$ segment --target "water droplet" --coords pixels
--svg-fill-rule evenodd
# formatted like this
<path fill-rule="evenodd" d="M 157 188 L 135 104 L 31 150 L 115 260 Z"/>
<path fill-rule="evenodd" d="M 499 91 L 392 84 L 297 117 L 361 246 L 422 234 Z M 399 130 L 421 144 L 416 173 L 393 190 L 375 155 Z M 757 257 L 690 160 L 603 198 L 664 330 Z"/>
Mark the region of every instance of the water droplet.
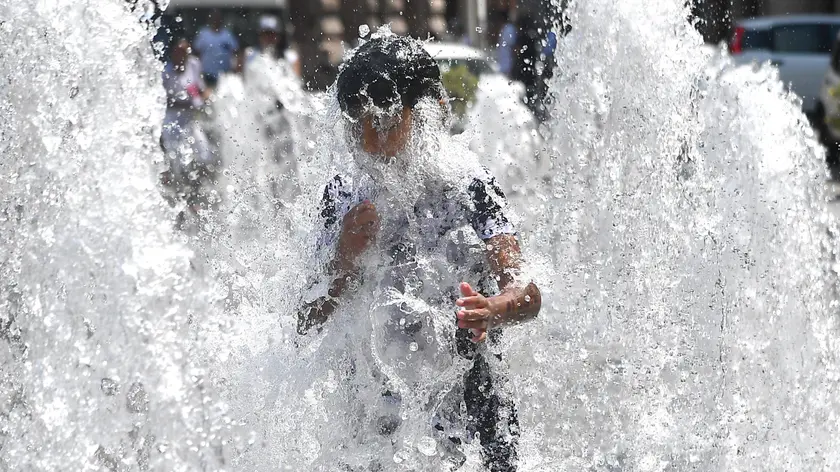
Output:
<path fill-rule="evenodd" d="M 109 378 L 102 378 L 101 381 L 101 389 L 105 395 L 110 396 L 116 395 L 119 391 L 119 384 L 115 381 Z"/>
<path fill-rule="evenodd" d="M 528 295 L 527 294 L 524 298 L 525 302 L 529 302 L 531 301 L 531 297 Z"/>
<path fill-rule="evenodd" d="M 368 25 L 364 24 L 360 26 L 359 27 L 359 37 L 364 38 L 366 38 L 370 33 L 370 28 Z"/>
<path fill-rule="evenodd" d="M 482 27 L 476 27 L 475 30 L 479 34 L 483 32 L 483 31 Z"/>
<path fill-rule="evenodd" d="M 418 441 L 417 445 L 417 449 L 423 454 L 429 457 L 435 456 L 437 452 L 437 446 L 436 442 L 433 437 L 425 436 Z"/>
<path fill-rule="evenodd" d="M 415 342 L 411 342 L 409 346 L 410 351 L 412 352 L 416 352 L 419 348 L 418 344 Z"/>
<path fill-rule="evenodd" d="M 134 382 L 129 388 L 126 398 L 126 405 L 129 412 L 136 413 L 144 413 L 148 411 L 149 405 L 149 399 L 148 394 L 140 382 Z"/>

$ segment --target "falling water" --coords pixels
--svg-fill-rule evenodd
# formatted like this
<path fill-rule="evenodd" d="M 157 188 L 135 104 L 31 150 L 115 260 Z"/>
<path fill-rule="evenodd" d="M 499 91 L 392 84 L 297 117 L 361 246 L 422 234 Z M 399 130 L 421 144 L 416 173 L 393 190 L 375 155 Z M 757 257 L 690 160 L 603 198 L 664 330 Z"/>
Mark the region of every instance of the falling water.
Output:
<path fill-rule="evenodd" d="M 154 168 L 163 159 L 156 144 L 164 97 L 146 33 L 122 2 L 0 2 L 0 35 L 2 69 L 8 79 L 0 95 L 2 163 L 0 167 L 0 275 L 0 470 L 336 470 L 336 462 L 381 462 L 385 470 L 441 470 L 422 409 L 382 404 L 377 385 L 341 378 L 343 363 L 363 371 L 369 359 L 390 370 L 394 382 L 424 387 L 407 393 L 420 400 L 440 385 L 455 385 L 463 362 L 436 364 L 436 375 L 418 379 L 387 356 L 379 308 L 350 310 L 319 335 L 296 336 L 293 315 L 306 279 L 313 274 L 313 219 L 323 183 L 351 163 L 334 105 L 324 98 L 295 106 L 305 96 L 292 91 L 285 120 L 309 124 L 292 132 L 293 160 L 271 161 L 278 140 L 257 131 L 272 120 L 274 90 L 238 95 L 236 83 L 215 103 L 213 122 L 227 166 L 217 185 L 224 195 L 217 209 L 200 212 L 196 233 L 175 231 L 172 214 L 159 196 Z M 460 138 L 441 137 L 448 160 L 470 145 L 505 186 L 520 225 L 524 250 L 546 301 L 537 321 L 507 329 L 501 344 L 490 348 L 503 353 L 520 416 L 520 470 L 814 470 L 838 467 L 838 370 L 835 321 L 832 225 L 820 196 L 822 154 L 796 103 L 770 68 L 735 68 L 727 58 L 704 47 L 681 1 L 620 2 L 589 0 L 569 8 L 570 34 L 560 43 L 550 118 L 540 129 L 491 86 L 470 118 L 476 128 Z M 378 407 L 403 419 L 397 442 L 354 435 Z M 294 163 L 300 188 L 276 194 L 277 164 Z M 465 470 L 479 470 L 476 444 L 467 444 Z M 239 84 L 242 88 L 289 84 L 275 77 Z"/>
<path fill-rule="evenodd" d="M 574 31 L 565 39 L 558 57 L 559 74 L 551 85 L 555 105 L 549 125 L 551 170 L 536 199 L 522 203 L 538 222 L 528 247 L 552 259 L 555 275 L 550 310 L 513 342 L 515 380 L 520 400 L 528 462 L 535 469 L 653 470 L 832 469 L 839 460 L 831 445 L 837 436 L 835 305 L 827 297 L 837 278 L 827 270 L 831 252 L 825 252 L 827 215 L 819 195 L 822 155 L 794 99 L 786 93 L 772 68 L 737 68 L 701 46 L 701 38 L 686 22 L 687 11 L 677 2 L 618 3 L 594 0 L 569 12 Z"/>
<path fill-rule="evenodd" d="M 268 57 L 258 56 L 247 64 L 243 75 L 223 75 L 202 123 L 208 132 L 223 169 L 216 173 L 212 191 L 218 194 L 212 211 L 202 212 L 200 220 L 201 237 L 194 241 L 202 245 L 202 251 L 213 261 L 210 268 L 216 278 L 223 272 L 227 284 L 232 273 L 248 276 L 270 276 L 284 265 L 276 251 L 268 250 L 266 241 L 283 240 L 293 226 L 289 219 L 295 215 L 288 209 L 303 190 L 313 189 L 324 177 L 311 177 L 314 136 L 312 130 L 311 115 L 317 110 L 319 103 L 304 92 L 300 83 L 283 64 Z M 253 268 L 254 263 L 262 264 L 259 269 Z"/>
<path fill-rule="evenodd" d="M 212 285 L 192 275 L 190 250 L 172 230 L 171 217 L 156 188 L 154 166 L 163 159 L 157 145 L 163 109 L 159 72 L 148 44 L 148 34 L 120 2 L 1 2 L 3 89 L 0 95 L 2 123 L 0 178 L 0 231 L 3 235 L 0 250 L 0 446 L 0 470 L 192 470 L 197 467 L 218 468 L 224 464 L 223 441 L 238 441 L 225 425 L 223 405 L 215 399 L 201 359 L 201 341 L 193 326 L 216 323 Z"/>
<path fill-rule="evenodd" d="M 543 134 L 539 130 L 539 122 L 525 104 L 525 86 L 517 82 L 512 82 L 503 76 L 490 75 L 481 78 L 474 106 L 470 108 L 468 115 L 470 125 L 463 138 L 468 141 L 470 149 L 482 157 L 482 162 L 491 169 L 509 198 L 526 201 L 541 198 L 536 192 L 544 190 L 538 185 L 534 185 L 540 180 L 550 178 L 551 156 L 546 150 Z M 520 228 L 525 235 L 532 231 L 531 219 L 525 218 L 520 224 Z M 526 208 L 519 208 L 520 213 Z"/>

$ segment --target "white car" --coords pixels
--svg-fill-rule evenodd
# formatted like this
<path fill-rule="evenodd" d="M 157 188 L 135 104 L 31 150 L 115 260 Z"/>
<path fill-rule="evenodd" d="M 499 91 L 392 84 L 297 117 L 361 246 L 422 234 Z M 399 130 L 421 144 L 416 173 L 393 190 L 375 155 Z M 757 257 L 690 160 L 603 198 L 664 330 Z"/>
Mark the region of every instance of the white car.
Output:
<path fill-rule="evenodd" d="M 819 122 L 822 111 L 818 100 L 825 72 L 829 65 L 831 48 L 840 28 L 840 15 L 787 15 L 764 17 L 737 21 L 730 43 L 730 51 L 736 63 L 743 64 L 769 62 L 778 68 L 780 79 L 785 83 L 790 85 L 792 91 L 801 97 L 803 111 L 813 120 Z"/>
<path fill-rule="evenodd" d="M 823 142 L 829 147 L 829 163 L 837 163 L 837 146 L 840 141 L 840 35 L 835 40 L 829 64 L 825 73 L 820 95 L 820 107 L 823 117 L 820 128 Z"/>

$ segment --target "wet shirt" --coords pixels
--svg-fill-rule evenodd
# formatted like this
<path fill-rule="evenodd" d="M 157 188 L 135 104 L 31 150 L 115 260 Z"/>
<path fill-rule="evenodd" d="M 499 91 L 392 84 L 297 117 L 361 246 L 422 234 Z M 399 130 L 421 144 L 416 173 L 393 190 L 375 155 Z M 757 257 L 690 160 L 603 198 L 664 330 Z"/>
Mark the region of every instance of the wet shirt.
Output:
<path fill-rule="evenodd" d="M 439 247 L 441 239 L 454 230 L 470 225 L 480 240 L 487 240 L 499 235 L 516 233 L 513 226 L 504 212 L 506 201 L 504 194 L 493 177 L 485 169 L 458 182 L 437 184 L 428 187 L 403 217 L 397 217 L 396 227 L 405 229 L 391 234 L 386 233 L 386 237 L 396 244 L 412 239 L 426 248 Z M 353 208 L 366 200 L 376 202 L 381 193 L 370 179 L 339 176 L 334 177 L 324 190 L 320 214 L 325 224 L 318 244 L 320 249 L 334 246 L 340 234 L 342 218 Z M 417 234 L 406 234 L 411 227 Z M 385 220 L 389 215 L 379 215 Z"/>
<path fill-rule="evenodd" d="M 388 198 L 369 177 L 335 176 L 324 190 L 320 215 L 324 223 L 318 243 L 318 251 L 323 255 L 334 256 L 344 217 L 353 208 L 366 200 L 373 202 L 380 213 L 381 227 L 374 251 L 382 260 L 379 273 L 372 274 L 364 281 L 365 291 L 371 290 L 380 297 L 406 296 L 407 301 L 395 304 L 399 309 L 400 327 L 391 336 L 399 347 L 399 337 L 407 344 L 425 336 L 420 325 L 430 325 L 428 311 L 444 309 L 447 314 L 452 312 L 452 319 L 446 321 L 454 326 L 454 304 L 460 281 L 470 282 L 481 292 L 491 296 L 498 288 L 489 270 L 485 253 L 485 241 L 497 236 L 515 234 L 514 227 L 505 213 L 505 196 L 493 177 L 483 168 L 456 181 L 428 183 L 412 208 L 395 208 L 387 204 Z M 465 330 L 459 330 L 458 351 L 465 356 L 472 347 Z M 320 289 L 306 297 L 311 300 L 324 295 L 323 279 Z M 414 301 L 426 307 L 427 313 L 421 308 L 405 308 Z"/>
<path fill-rule="evenodd" d="M 375 204 L 380 214 L 381 228 L 373 251 L 380 259 L 376 270 L 363 276 L 363 296 L 372 303 L 355 307 L 359 323 L 372 323 L 358 330 L 363 334 L 357 341 L 369 344 L 361 351 L 372 354 L 353 359 L 354 368 L 347 379 L 363 375 L 363 364 L 368 366 L 373 384 L 383 386 L 380 399 L 366 398 L 364 402 L 378 426 L 380 434 L 390 434 L 400 422 L 399 404 L 406 400 L 416 408 L 428 408 L 431 430 L 443 437 L 467 437 L 459 404 L 468 397 L 472 383 L 456 380 L 465 359 L 478 359 L 469 371 L 471 376 L 486 371 L 486 363 L 476 356 L 476 345 L 471 342 L 468 330 L 456 329 L 454 300 L 460 280 L 475 284 L 487 294 L 498 289 L 486 262 L 485 241 L 500 235 L 515 235 L 515 228 L 505 213 L 506 199 L 494 178 L 486 170 L 481 169 L 456 181 L 429 183 L 411 208 L 395 208 L 388 205 L 388 196 L 368 177 L 335 176 L 323 191 L 320 217 L 323 223 L 317 249 L 324 255 L 332 257 L 336 248 L 344 217 L 357 205 L 368 199 Z M 323 286 L 306 297 L 312 300 L 325 294 Z M 449 378 L 455 385 L 437 382 Z M 348 317 L 342 316 L 335 321 L 346 321 Z M 441 443 L 452 446 L 452 441 L 446 440 Z"/>

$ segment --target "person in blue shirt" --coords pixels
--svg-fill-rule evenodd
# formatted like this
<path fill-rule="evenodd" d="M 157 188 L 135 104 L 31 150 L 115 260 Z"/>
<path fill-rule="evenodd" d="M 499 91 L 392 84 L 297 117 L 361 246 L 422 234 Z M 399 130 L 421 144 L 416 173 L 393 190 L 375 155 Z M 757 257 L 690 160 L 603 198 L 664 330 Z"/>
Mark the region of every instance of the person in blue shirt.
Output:
<path fill-rule="evenodd" d="M 208 85 L 215 84 L 220 74 L 231 70 L 233 63 L 233 59 L 239 48 L 238 42 L 233 34 L 227 29 L 223 27 L 221 13 L 217 10 L 213 10 L 210 15 L 208 25 L 201 29 L 196 37 L 193 45 L 202 60 L 204 78 Z"/>
<path fill-rule="evenodd" d="M 213 157 L 206 134 L 199 123 L 199 116 L 209 95 L 207 88 L 201 78 L 201 61 L 191 54 L 190 42 L 182 38 L 174 42 L 162 74 L 162 81 L 166 92 L 167 104 L 161 135 L 161 145 L 166 157 L 167 167 L 161 175 L 162 182 L 176 194 L 184 198 L 193 209 L 197 209 L 201 199 L 201 178 L 209 175 Z"/>
<path fill-rule="evenodd" d="M 506 76 L 510 77 L 513 70 L 515 59 L 515 53 L 514 48 L 517 43 L 517 33 L 516 26 L 507 13 L 505 15 L 505 23 L 501 31 L 497 48 L 497 61 L 500 72 Z"/>

